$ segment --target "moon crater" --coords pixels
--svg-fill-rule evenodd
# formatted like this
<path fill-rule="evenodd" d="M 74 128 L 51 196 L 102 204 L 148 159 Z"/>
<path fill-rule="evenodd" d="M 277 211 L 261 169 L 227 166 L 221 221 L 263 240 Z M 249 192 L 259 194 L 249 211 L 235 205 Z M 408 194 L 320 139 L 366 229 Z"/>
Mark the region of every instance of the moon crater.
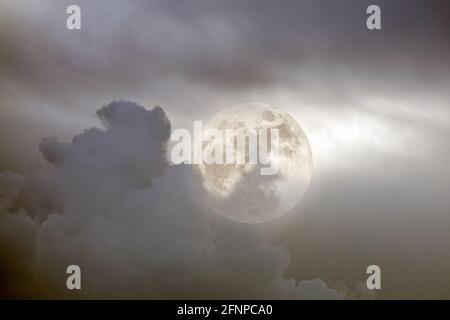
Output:
<path fill-rule="evenodd" d="M 287 113 L 267 104 L 257 103 L 248 103 L 235 106 L 221 111 L 212 118 L 205 129 L 213 128 L 225 133 L 226 129 L 241 130 L 247 133 L 251 131 L 262 129 L 278 129 L 279 137 L 279 146 L 278 159 L 272 159 L 278 162 L 278 171 L 273 175 L 261 175 L 260 170 L 262 165 L 258 163 L 232 164 L 208 164 L 202 163 L 194 166 L 200 178 L 209 203 L 218 213 L 230 219 L 243 223 L 260 223 L 269 221 L 281 216 L 297 205 L 306 192 L 312 176 L 312 153 L 308 139 L 299 124 Z M 194 152 L 203 152 L 216 148 L 217 140 L 204 138 L 200 145 L 202 149 Z"/>

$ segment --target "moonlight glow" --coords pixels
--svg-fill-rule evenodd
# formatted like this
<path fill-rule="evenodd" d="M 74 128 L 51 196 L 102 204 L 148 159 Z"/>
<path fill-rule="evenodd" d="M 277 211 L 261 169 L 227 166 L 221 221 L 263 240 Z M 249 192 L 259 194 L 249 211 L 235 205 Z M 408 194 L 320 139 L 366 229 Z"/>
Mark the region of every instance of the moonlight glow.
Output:
<path fill-rule="evenodd" d="M 235 221 L 246 223 L 259 223 L 268 221 L 281 216 L 291 209 L 301 200 L 309 185 L 312 173 L 312 156 L 308 139 L 299 125 L 289 114 L 266 104 L 256 103 L 240 104 L 220 112 L 208 123 L 208 128 L 213 128 L 223 131 L 230 129 L 236 130 L 241 129 L 249 132 L 253 130 L 266 129 L 277 129 L 279 133 L 279 158 L 272 161 L 279 161 L 279 169 L 276 175 L 268 176 L 260 174 L 260 164 L 207 164 L 203 163 L 195 166 L 201 180 L 211 206 L 219 213 Z M 214 144 L 214 140 L 204 140 L 200 146 L 204 150 Z M 195 150 L 200 153 L 202 150 Z"/>

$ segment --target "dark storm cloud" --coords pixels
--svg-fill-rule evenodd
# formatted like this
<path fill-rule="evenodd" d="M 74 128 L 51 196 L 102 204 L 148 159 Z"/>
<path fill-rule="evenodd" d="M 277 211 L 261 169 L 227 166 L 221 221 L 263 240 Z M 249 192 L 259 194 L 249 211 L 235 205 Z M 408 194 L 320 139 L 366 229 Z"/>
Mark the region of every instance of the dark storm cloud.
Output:
<path fill-rule="evenodd" d="M 17 80 L 23 85 L 45 89 L 55 95 L 59 88 L 64 91 L 95 90 L 127 84 L 134 87 L 143 84 L 143 78 L 152 83 L 166 77 L 181 77 L 185 80 L 240 89 L 276 81 L 278 68 L 293 68 L 311 60 L 331 64 L 341 60 L 352 66 L 367 66 L 387 68 L 410 61 L 424 63 L 431 58 L 437 58 L 439 62 L 447 63 L 449 23 L 448 1 L 399 1 L 379 2 L 383 11 L 383 32 L 367 32 L 365 25 L 367 2 L 343 1 L 210 1 L 169 2 L 165 1 L 131 1 L 126 4 L 110 2 L 106 5 L 100 1 L 80 1 L 83 15 L 83 32 L 65 31 L 64 24 L 66 3 L 50 1 L 42 5 L 44 9 L 28 12 L 26 6 L 15 5 L 15 11 L 21 19 L 7 17 L 1 32 L 2 52 L 1 67 L 4 81 Z"/>
<path fill-rule="evenodd" d="M 378 2 L 382 7 L 383 31 L 370 33 L 365 27 L 365 9 L 368 3 L 351 1 L 192 1 L 184 3 L 167 1 L 138 1 L 124 2 L 81 1 L 83 30 L 79 32 L 69 32 L 65 27 L 67 1 L 47 1 L 39 4 L 25 1 L 3 4 L 2 27 L 0 31 L 0 82 L 2 86 L 2 109 L 12 109 L 6 106 L 8 97 L 14 97 L 17 105 L 30 105 L 29 96 L 40 100 L 40 104 L 48 104 L 64 108 L 79 109 L 79 100 L 91 98 L 90 104 L 94 105 L 113 98 L 152 98 L 169 102 L 173 110 L 182 111 L 187 103 L 190 109 L 204 110 L 213 96 L 240 94 L 248 90 L 285 86 L 306 91 L 314 89 L 317 83 L 334 99 L 352 99 L 341 95 L 348 90 L 344 85 L 352 79 L 360 88 L 388 90 L 394 87 L 414 91 L 417 85 L 440 86 L 448 83 L 449 28 L 448 5 L 446 1 L 395 1 Z M 173 99 L 173 91 L 177 92 L 182 102 Z"/>

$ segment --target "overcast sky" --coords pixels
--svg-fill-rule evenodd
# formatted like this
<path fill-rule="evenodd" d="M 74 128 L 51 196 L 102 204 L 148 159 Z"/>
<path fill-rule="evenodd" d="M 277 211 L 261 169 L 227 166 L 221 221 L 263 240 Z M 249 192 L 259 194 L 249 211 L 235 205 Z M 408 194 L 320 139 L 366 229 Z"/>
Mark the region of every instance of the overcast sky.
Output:
<path fill-rule="evenodd" d="M 43 137 L 54 136 L 64 141 L 99 123 L 94 111 L 116 99 L 131 100 L 150 109 L 157 105 L 162 106 L 173 127 L 191 127 L 194 120 L 207 120 L 220 110 L 235 104 L 252 101 L 268 103 L 288 112 L 300 123 L 310 141 L 314 159 L 313 181 L 303 202 L 291 213 L 268 226 L 272 241 L 290 252 L 290 261 L 285 274 L 297 280 L 323 279 L 329 286 L 355 296 L 359 296 L 358 286 L 366 279 L 365 268 L 370 264 L 381 265 L 384 289 L 378 294 L 385 298 L 450 297 L 450 285 L 447 280 L 450 267 L 450 161 L 450 1 L 312 1 L 267 1 L 257 0 L 223 1 L 11 1 L 1 0 L 0 6 L 0 171 L 33 172 L 36 162 L 44 162 L 38 147 Z M 66 6 L 78 3 L 82 11 L 82 30 L 70 31 L 65 28 Z M 365 10 L 369 4 L 379 4 L 382 11 L 382 30 L 367 31 Z"/>

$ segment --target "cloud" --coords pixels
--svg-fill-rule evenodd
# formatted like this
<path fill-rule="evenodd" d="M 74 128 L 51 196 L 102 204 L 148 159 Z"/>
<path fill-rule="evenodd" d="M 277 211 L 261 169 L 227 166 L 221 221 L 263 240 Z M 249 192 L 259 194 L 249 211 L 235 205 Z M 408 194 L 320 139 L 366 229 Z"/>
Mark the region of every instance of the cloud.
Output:
<path fill-rule="evenodd" d="M 0 93 L 2 97 L 0 104 L 0 168 L 12 170 L 23 169 L 28 159 L 36 159 L 36 137 L 65 134 L 68 138 L 86 126 L 90 106 L 119 97 L 170 106 L 171 120 L 176 121 L 176 116 L 200 118 L 211 115 L 224 107 L 251 100 L 263 101 L 284 107 L 281 103 L 286 91 L 299 94 L 295 101 L 305 100 L 304 106 L 321 102 L 325 113 L 353 102 L 354 96 L 364 96 L 374 92 L 384 97 L 389 93 L 422 94 L 425 89 L 437 95 L 447 91 L 449 75 L 448 58 L 450 48 L 448 44 L 448 1 L 437 0 L 424 7 L 421 1 L 378 1 L 383 9 L 383 32 L 369 34 L 365 26 L 365 2 L 302 1 L 284 0 L 275 2 L 248 0 L 228 3 L 193 0 L 188 4 L 166 1 L 111 1 L 106 5 L 100 1 L 78 1 L 82 9 L 83 29 L 79 32 L 70 32 L 65 28 L 66 10 L 71 1 L 48 1 L 41 3 L 29 0 L 18 2 L 2 2 L 0 12 L 2 24 L 0 30 Z"/>
<path fill-rule="evenodd" d="M 329 299 L 344 298 L 320 279 L 299 282 L 284 276 L 290 260 L 289 254 L 285 249 L 272 245 L 258 226 L 243 225 L 228 221 L 210 212 L 203 199 L 199 183 L 188 165 L 168 166 L 165 151 L 170 132 L 170 123 L 163 110 L 159 106 L 149 111 L 133 102 L 121 101 L 111 103 L 96 111 L 97 116 L 104 123 L 104 129 L 91 128 L 74 137 L 71 143 L 62 143 L 54 138 L 43 139 L 40 145 L 42 155 L 48 164 L 26 178 L 17 174 L 6 172 L 0 174 L 1 211 L 0 216 L 0 246 L 3 252 L 0 267 L 5 285 L 0 294 L 5 297 L 74 298 L 324 298 Z M 66 266 L 77 263 L 82 269 L 82 292 L 71 292 L 65 289 Z"/>
<path fill-rule="evenodd" d="M 81 143 L 74 147 L 51 139 L 41 145 L 53 172 L 39 167 L 27 173 L 30 163 L 43 157 L 38 148 L 42 136 L 56 136 L 65 142 L 85 128 L 97 125 L 98 117 L 91 117 L 91 107 L 119 97 L 141 101 L 147 105 L 164 105 L 174 127 L 189 127 L 194 120 L 206 120 L 222 109 L 238 103 L 255 100 L 273 104 L 290 113 L 304 128 L 312 145 L 315 167 L 311 188 L 292 218 L 286 217 L 286 227 L 280 230 L 280 242 L 290 253 L 290 267 L 286 274 L 299 279 L 323 278 L 338 281 L 347 278 L 346 287 L 364 279 L 367 265 L 375 262 L 389 269 L 383 277 L 389 284 L 379 294 L 384 298 L 445 298 L 450 296 L 450 287 L 442 284 L 450 266 L 450 257 L 448 253 L 450 157 L 448 138 L 450 130 L 449 60 L 450 2 L 446 0 L 378 1 L 382 9 L 382 32 L 370 32 L 365 27 L 367 1 L 293 0 L 270 1 L 246 0 L 229 2 L 200 0 L 180 2 L 162 0 L 146 1 L 78 1 L 82 8 L 83 30 L 72 33 L 65 28 L 65 10 L 71 1 L 21 1 L 0 2 L 0 169 L 25 173 L 26 178 L 15 199 L 10 204 L 11 212 L 26 211 L 15 215 L 15 224 L 24 221 L 32 238 L 35 223 L 39 225 L 52 213 L 66 212 L 71 194 L 78 205 L 87 202 L 80 212 L 90 213 L 91 189 L 83 187 L 106 179 L 112 182 L 99 183 L 96 193 L 111 200 L 124 189 L 154 187 L 153 171 L 117 169 L 112 162 L 103 167 L 93 162 L 103 160 L 93 155 L 87 161 Z M 64 174 L 74 179 L 74 187 L 63 179 Z M 158 169 L 170 173 L 175 168 L 162 166 Z M 106 201 L 93 202 L 100 210 Z M 97 135 L 96 128 L 83 137 Z M 31 267 L 21 271 L 21 280 Z M 416 252 L 427 252 L 427 260 Z M 122 161 L 109 151 L 115 162 Z"/>

